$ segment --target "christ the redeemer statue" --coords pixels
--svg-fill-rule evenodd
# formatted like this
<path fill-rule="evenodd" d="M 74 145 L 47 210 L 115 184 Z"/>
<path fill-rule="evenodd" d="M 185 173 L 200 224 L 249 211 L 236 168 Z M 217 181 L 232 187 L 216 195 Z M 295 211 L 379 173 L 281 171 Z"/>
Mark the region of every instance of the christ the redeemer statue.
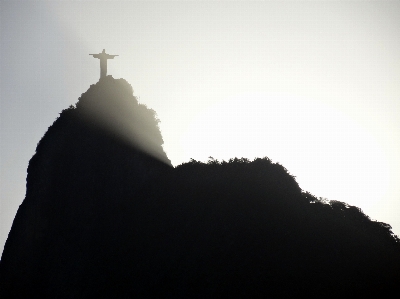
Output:
<path fill-rule="evenodd" d="M 100 79 L 106 77 L 107 73 L 107 59 L 112 59 L 116 56 L 119 56 L 117 55 L 112 55 L 105 53 L 105 49 L 103 49 L 103 51 L 101 53 L 97 54 L 88 54 L 91 55 L 95 58 L 101 59 L 100 60 Z"/>

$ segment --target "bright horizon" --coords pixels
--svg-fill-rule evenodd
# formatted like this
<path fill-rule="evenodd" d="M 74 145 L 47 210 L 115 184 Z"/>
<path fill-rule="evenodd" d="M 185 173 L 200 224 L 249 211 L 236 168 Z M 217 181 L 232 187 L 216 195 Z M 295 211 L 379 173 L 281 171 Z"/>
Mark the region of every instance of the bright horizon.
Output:
<path fill-rule="evenodd" d="M 206 1 L 174 2 L 107 1 L 19 2 L 0 1 L 1 115 L 0 248 L 3 248 L 15 214 L 25 195 L 26 169 L 40 139 L 62 110 L 77 102 L 80 95 L 99 79 L 99 61 L 88 54 L 102 52 L 120 55 L 108 63 L 108 73 L 115 78 L 124 78 L 131 84 L 139 101 L 157 112 L 164 141 L 164 150 L 174 166 L 193 159 L 205 161 L 211 156 L 217 159 L 266 157 L 283 165 L 296 179 L 302 189 L 319 197 L 342 201 L 359 207 L 371 218 L 391 225 L 395 234 L 400 235 L 400 158 L 400 51 L 400 2 L 382 1 L 331 2 L 307 1 L 210 2 Z"/>

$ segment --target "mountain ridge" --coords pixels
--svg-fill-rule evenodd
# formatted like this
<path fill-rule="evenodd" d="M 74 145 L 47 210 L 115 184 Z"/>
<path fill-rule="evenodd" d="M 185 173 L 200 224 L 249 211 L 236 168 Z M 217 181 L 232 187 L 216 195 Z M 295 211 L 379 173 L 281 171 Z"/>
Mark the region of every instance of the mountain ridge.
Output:
<path fill-rule="evenodd" d="M 373 221 L 358 208 L 336 201 L 326 202 L 301 189 L 285 167 L 266 158 L 253 159 L 235 158 L 221 162 L 211 158 L 207 163 L 192 160 L 173 168 L 162 147 L 163 142 L 155 112 L 138 102 L 128 81 L 107 76 L 89 88 L 79 99 L 77 104 L 64 110 L 41 139 L 28 167 L 26 196 L 17 213 L 0 262 L 0 295 L 4 298 L 69 298 L 78 297 L 115 298 L 140 297 L 189 298 L 251 297 L 258 298 L 329 297 L 387 296 L 400 290 L 400 239 L 391 233 L 390 225 Z"/>

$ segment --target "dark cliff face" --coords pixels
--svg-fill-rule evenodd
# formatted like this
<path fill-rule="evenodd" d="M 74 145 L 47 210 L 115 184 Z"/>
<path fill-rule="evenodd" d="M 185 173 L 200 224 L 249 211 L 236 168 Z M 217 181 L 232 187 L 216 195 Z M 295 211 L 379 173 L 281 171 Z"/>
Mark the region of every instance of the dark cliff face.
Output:
<path fill-rule="evenodd" d="M 37 273 L 43 273 L 47 280 L 57 276 L 57 273 L 45 273 L 51 270 L 57 272 L 58 263 L 67 262 L 58 259 L 64 257 L 70 264 L 79 246 L 87 246 L 82 241 L 91 239 L 93 231 L 104 225 L 114 217 L 118 218 L 118 214 L 107 214 L 119 209 L 123 210 L 125 201 L 136 197 L 162 173 L 172 169 L 170 162 L 162 148 L 163 141 L 154 111 L 138 103 L 132 92 L 131 86 L 123 79 L 116 80 L 109 76 L 89 88 L 80 98 L 76 106 L 64 110 L 39 142 L 36 151 L 28 166 L 26 196 L 18 211 L 6 244 L 1 262 L 1 284 L 10 284 L 11 293 L 27 290 L 27 295 L 34 289 L 41 293 L 46 288 L 42 285 L 45 280 Z"/>
<path fill-rule="evenodd" d="M 35 154 L 29 163 L 26 196 L 16 215 L 0 264 L 0 298 L 9 298 L 273 298 L 343 298 L 368 296 L 383 297 L 399 291 L 400 269 L 400 242 L 391 234 L 389 225 L 372 221 L 357 208 L 338 202 L 326 203 L 301 190 L 295 180 L 284 167 L 265 158 L 252 161 L 237 158 L 225 163 L 212 160 L 207 164 L 194 161 L 172 168 L 162 148 L 162 139 L 154 112 L 137 102 L 127 81 L 105 77 L 83 94 L 76 106 L 63 111 L 39 143 Z"/>

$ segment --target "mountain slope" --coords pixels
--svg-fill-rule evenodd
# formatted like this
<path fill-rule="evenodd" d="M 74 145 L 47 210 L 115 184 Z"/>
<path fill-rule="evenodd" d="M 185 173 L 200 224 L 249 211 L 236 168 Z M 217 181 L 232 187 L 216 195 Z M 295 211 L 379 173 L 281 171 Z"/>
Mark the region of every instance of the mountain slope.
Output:
<path fill-rule="evenodd" d="M 211 159 L 207 164 L 192 160 L 173 169 L 162 148 L 162 139 L 154 112 L 137 102 L 128 83 L 108 76 L 89 88 L 80 98 L 76 106 L 65 109 L 40 141 L 28 167 L 26 196 L 17 213 L 0 262 L 0 298 L 220 298 L 291 298 L 386 297 L 399 290 L 400 268 L 400 241 L 392 233 L 389 225 L 372 221 L 358 208 L 339 202 L 325 202 L 300 189 L 295 179 L 284 167 L 265 158 L 252 161 L 237 158 L 221 162 Z"/>

